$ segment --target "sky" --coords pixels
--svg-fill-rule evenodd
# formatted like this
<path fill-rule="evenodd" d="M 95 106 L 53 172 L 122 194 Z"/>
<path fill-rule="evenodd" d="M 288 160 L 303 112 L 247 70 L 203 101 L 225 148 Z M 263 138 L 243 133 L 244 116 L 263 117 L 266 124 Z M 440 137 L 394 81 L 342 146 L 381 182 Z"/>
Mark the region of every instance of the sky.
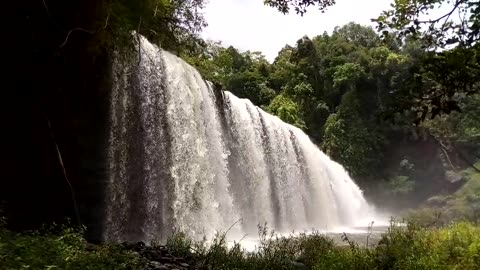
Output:
<path fill-rule="evenodd" d="M 314 7 L 309 8 L 308 12 L 302 17 L 294 12 L 288 15 L 284 15 L 273 8 L 264 5 L 262 0 L 209 0 L 204 13 L 208 26 L 202 33 L 203 38 L 222 42 L 226 46 L 233 46 L 241 50 L 260 51 L 266 56 L 269 61 L 273 61 L 279 50 L 287 44 L 294 45 L 297 40 L 305 35 L 311 37 L 321 34 L 325 31 L 330 33 L 337 26 L 342 26 L 352 21 L 365 25 L 373 25 L 370 18 L 376 18 L 384 10 L 388 10 L 391 0 L 336 0 L 336 4 L 322 13 Z"/>

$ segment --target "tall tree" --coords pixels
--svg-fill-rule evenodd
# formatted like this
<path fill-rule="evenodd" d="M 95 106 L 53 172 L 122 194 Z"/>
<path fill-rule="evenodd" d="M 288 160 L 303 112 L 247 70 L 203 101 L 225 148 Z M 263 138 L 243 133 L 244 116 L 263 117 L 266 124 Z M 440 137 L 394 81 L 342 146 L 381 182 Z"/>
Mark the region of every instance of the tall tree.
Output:
<path fill-rule="evenodd" d="M 394 37 L 401 40 L 410 39 L 418 40 L 424 48 L 431 52 L 425 58 L 421 69 L 417 74 L 414 85 L 417 90 L 410 98 L 411 105 L 406 106 L 407 109 L 413 107 L 418 114 L 417 122 L 424 120 L 428 115 L 432 118 L 439 114 L 454 111 L 459 111 L 458 97 L 464 94 L 470 95 L 479 91 L 480 87 L 480 46 L 478 42 L 480 35 L 480 2 L 473 0 L 395 0 L 392 10 L 385 11 L 375 20 L 378 24 L 377 29 L 382 32 L 384 38 Z M 446 9 L 444 13 L 435 18 L 425 19 L 426 14 L 439 12 Z"/>

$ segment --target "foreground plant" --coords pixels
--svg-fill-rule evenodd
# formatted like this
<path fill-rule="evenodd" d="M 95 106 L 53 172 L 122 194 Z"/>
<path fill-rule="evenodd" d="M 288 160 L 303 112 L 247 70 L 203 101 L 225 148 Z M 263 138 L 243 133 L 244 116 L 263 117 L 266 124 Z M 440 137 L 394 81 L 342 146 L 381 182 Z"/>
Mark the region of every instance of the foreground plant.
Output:
<path fill-rule="evenodd" d="M 279 236 L 265 226 L 259 226 L 259 243 L 255 252 L 246 251 L 238 242 L 229 247 L 226 238 L 226 233 L 219 233 L 210 241 L 195 241 L 180 232 L 176 232 L 168 238 L 165 247 L 152 245 L 149 249 L 165 249 L 175 257 L 188 262 L 190 269 L 316 269 L 441 269 L 480 269 L 480 226 L 474 223 L 462 222 L 440 227 L 426 227 L 413 223 L 403 224 L 392 220 L 391 226 L 383 235 L 379 243 L 373 246 L 359 244 L 349 239 L 348 235 L 344 233 L 343 240 L 347 245 L 338 245 L 330 238 L 318 232 L 293 234 L 285 237 Z M 153 264 L 140 252 L 135 252 L 122 245 L 113 245 L 105 244 L 89 248 L 83 236 L 84 230 L 70 227 L 55 227 L 51 229 L 25 233 L 15 233 L 8 230 L 2 225 L 0 229 L 0 269 L 164 269 L 161 263 Z"/>

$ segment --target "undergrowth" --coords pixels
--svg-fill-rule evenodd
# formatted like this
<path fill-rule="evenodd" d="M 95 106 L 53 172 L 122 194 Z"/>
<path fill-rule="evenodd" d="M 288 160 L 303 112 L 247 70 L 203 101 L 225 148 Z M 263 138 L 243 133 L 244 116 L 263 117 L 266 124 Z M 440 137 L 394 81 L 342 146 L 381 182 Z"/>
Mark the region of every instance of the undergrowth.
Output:
<path fill-rule="evenodd" d="M 259 227 L 259 244 L 255 252 L 248 252 L 242 249 L 241 244 L 235 243 L 233 247 L 228 249 L 224 234 L 219 234 L 207 247 L 206 242 L 195 242 L 181 234 L 174 234 L 167 243 L 170 250 L 179 255 L 192 254 L 195 267 L 201 269 L 350 269 L 480 269 L 480 226 L 472 223 L 462 222 L 439 228 L 429 227 L 423 227 L 412 223 L 405 225 L 392 221 L 390 228 L 384 234 L 378 244 L 370 248 L 353 242 L 345 234 L 343 239 L 348 245 L 342 246 L 335 244 L 333 240 L 324 235 L 318 233 L 306 234 L 300 234 L 293 237 L 278 237 L 264 227 Z"/>
<path fill-rule="evenodd" d="M 62 269 L 75 270 L 96 269 L 100 270 L 107 269 L 144 269 L 145 262 L 137 255 L 128 251 L 122 249 L 116 245 L 102 245 L 97 247 L 93 250 L 87 250 L 87 243 L 83 237 L 84 229 L 61 226 L 52 226 L 49 228 L 33 232 L 15 233 L 0 225 L 0 269 L 10 270 L 25 269 Z"/>
<path fill-rule="evenodd" d="M 411 269 L 480 269 L 480 226 L 470 222 L 461 222 L 441 227 L 424 227 L 411 223 L 404 225 L 392 221 L 391 226 L 384 234 L 378 244 L 370 247 L 356 243 L 344 235 L 343 239 L 347 245 L 338 245 L 330 238 L 317 232 L 309 234 L 298 234 L 286 237 L 278 236 L 264 226 L 259 226 L 259 243 L 255 252 L 248 252 L 242 248 L 241 242 L 228 246 L 225 233 L 220 233 L 211 241 L 195 241 L 178 231 L 168 238 L 166 245 L 169 251 L 176 257 L 183 257 L 193 269 L 295 269 Z M 83 229 L 74 229 L 70 227 L 56 227 L 35 232 L 15 233 L 6 229 L 2 220 L 0 228 L 0 269 L 146 269 L 147 262 L 136 253 L 126 250 L 120 245 L 101 245 L 93 249 L 87 249 L 87 243 L 83 237 Z"/>

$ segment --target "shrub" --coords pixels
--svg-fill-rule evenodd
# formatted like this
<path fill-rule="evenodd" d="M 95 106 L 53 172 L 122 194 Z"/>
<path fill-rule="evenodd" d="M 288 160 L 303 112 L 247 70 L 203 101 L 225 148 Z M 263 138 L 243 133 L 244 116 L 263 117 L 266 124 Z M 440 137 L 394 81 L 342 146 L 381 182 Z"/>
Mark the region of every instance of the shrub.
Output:
<path fill-rule="evenodd" d="M 84 229 L 80 228 L 63 227 L 53 226 L 47 230 L 33 232 L 17 233 L 7 230 L 4 226 L 0 226 L 0 269 L 10 270 L 17 269 L 66 269 L 70 270 L 96 269 L 100 270 L 107 269 L 143 269 L 144 263 L 139 256 L 123 250 L 116 246 L 107 245 L 99 246 L 97 250 L 91 251 L 86 250 L 87 243 L 83 237 Z"/>
<path fill-rule="evenodd" d="M 401 227 L 396 225 L 392 225 L 379 244 L 375 253 L 377 267 L 381 269 L 480 269 L 480 227 L 471 223 L 461 222 L 446 227 L 436 228 L 419 227 L 413 224 L 409 224 L 405 227 Z"/>

